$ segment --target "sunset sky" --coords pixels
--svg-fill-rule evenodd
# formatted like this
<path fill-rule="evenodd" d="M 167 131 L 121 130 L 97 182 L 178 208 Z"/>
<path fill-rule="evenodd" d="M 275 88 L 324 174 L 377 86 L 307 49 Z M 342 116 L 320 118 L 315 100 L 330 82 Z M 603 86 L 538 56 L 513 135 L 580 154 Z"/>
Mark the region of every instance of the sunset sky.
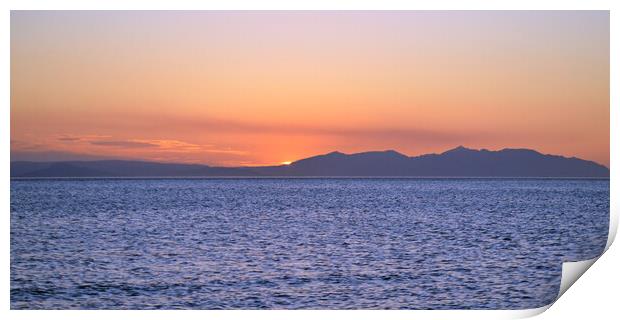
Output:
<path fill-rule="evenodd" d="M 609 13 L 601 11 L 479 12 L 200 12 L 80 11 L 62 12 L 13 11 L 11 15 L 11 156 L 13 160 L 132 159 L 231 166 L 244 165 L 271 165 L 337 150 L 345 153 L 392 149 L 411 155 L 444 151 L 459 145 L 496 150 L 507 147 L 535 149 L 543 153 L 580 157 L 609 166 Z"/>

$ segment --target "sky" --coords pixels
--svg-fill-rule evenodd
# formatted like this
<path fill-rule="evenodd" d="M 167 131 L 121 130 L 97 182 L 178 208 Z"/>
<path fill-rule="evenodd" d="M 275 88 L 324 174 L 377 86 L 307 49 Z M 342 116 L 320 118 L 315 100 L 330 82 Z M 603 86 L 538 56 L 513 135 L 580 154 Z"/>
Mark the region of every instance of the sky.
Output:
<path fill-rule="evenodd" d="M 360 12 L 292 11 L 12 11 L 11 20 L 11 160 L 132 159 L 230 166 L 275 165 L 333 151 L 350 153 L 374 150 L 395 150 L 408 155 L 439 153 L 459 145 L 477 149 L 530 148 L 544 153 L 578 157 L 609 166 L 609 13 L 605 11 L 370 11 Z"/>

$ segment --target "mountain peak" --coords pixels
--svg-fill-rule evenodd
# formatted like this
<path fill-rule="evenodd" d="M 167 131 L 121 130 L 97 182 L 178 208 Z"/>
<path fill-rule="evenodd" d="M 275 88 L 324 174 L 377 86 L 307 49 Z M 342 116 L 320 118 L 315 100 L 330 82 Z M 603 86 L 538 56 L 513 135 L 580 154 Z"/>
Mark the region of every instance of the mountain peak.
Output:
<path fill-rule="evenodd" d="M 338 151 L 335 151 L 325 154 L 327 156 L 338 156 L 347 155 L 343 153 Z"/>
<path fill-rule="evenodd" d="M 383 153 L 388 154 L 403 156 L 405 156 L 405 155 L 395 150 L 389 149 L 390 150 L 386 150 L 382 151 Z"/>
<path fill-rule="evenodd" d="M 533 149 L 521 148 L 505 148 L 499 151 L 502 152 L 518 152 L 534 154 L 541 155 L 543 154 Z"/>
<path fill-rule="evenodd" d="M 469 151 L 476 151 L 478 150 L 468 148 L 461 145 L 458 146 L 452 149 L 446 151 L 441 154 L 447 154 L 464 152 Z"/>

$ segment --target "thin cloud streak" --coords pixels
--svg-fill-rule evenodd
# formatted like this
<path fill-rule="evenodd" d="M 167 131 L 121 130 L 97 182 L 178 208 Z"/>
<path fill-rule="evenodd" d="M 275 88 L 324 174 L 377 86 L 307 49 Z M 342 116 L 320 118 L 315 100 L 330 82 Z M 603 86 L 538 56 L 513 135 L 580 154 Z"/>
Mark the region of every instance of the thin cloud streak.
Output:
<path fill-rule="evenodd" d="M 246 122 L 227 119 L 221 119 L 208 117 L 198 118 L 187 118 L 175 116 L 157 117 L 142 115 L 118 114 L 114 118 L 126 120 L 122 122 L 115 122 L 115 129 L 125 128 L 140 128 L 140 130 L 160 130 L 164 122 L 170 127 L 174 127 L 176 131 L 182 130 L 191 131 L 201 130 L 206 132 L 218 134 L 267 135 L 323 136 L 328 136 L 341 138 L 367 140 L 369 139 L 378 140 L 384 139 L 397 140 L 431 141 L 435 143 L 448 142 L 458 142 L 488 136 L 488 132 L 479 131 L 455 132 L 422 128 L 369 127 L 361 128 L 351 127 L 317 126 L 256 122 Z"/>
<path fill-rule="evenodd" d="M 30 160 L 38 158 L 52 160 L 85 160 L 108 159 L 128 159 L 151 160 L 170 162 L 222 164 L 228 161 L 236 162 L 244 160 L 250 153 L 246 151 L 233 149 L 229 147 L 221 147 L 214 144 L 198 144 L 172 139 L 121 139 L 106 135 L 85 135 L 73 134 L 56 136 L 51 139 L 41 140 L 36 143 L 30 143 L 17 140 L 11 140 L 11 152 L 14 158 L 20 160 Z"/>
<path fill-rule="evenodd" d="M 111 140 L 113 141 L 93 141 L 89 142 L 90 144 L 100 146 L 112 147 L 133 148 L 143 148 L 158 147 L 158 145 L 156 144 L 142 142 L 130 141 L 117 141 Z"/>

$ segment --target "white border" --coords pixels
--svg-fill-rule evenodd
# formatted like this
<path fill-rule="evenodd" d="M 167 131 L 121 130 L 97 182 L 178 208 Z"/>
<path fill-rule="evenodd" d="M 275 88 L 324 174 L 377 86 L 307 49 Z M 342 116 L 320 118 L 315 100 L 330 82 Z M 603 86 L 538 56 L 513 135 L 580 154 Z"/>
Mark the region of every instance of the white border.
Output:
<path fill-rule="evenodd" d="M 558 1 L 530 0 L 510 1 L 458 0 L 430 1 L 418 0 L 385 0 L 381 1 L 361 0 L 354 1 L 334 0 L 295 1 L 291 0 L 229 0 L 225 1 L 173 0 L 130 1 L 98 0 L 11 0 L 0 3 L 3 9 L 1 16 L 0 40 L 4 44 L 2 52 L 2 76 L 1 80 L 2 113 L 0 127 L 2 149 L 0 166 L 1 192 L 0 199 L 6 216 L 1 222 L 4 243 L 1 258 L 6 270 L 1 280 L 3 289 L 0 294 L 3 307 L 4 318 L 17 319 L 47 318 L 56 319 L 80 319 L 84 318 L 105 319 L 112 317 L 139 319 L 166 319 L 176 316 L 193 319 L 209 316 L 243 319 L 248 317 L 262 319 L 304 319 L 349 317 L 360 319 L 375 319 L 379 317 L 389 319 L 409 319 L 413 317 L 424 319 L 448 318 L 457 319 L 499 319 L 531 316 L 545 311 L 549 306 L 531 310 L 511 311 L 298 311 L 83 311 L 8 311 L 10 307 L 10 253 L 9 249 L 10 233 L 8 209 L 10 202 L 10 181 L 9 177 L 10 149 L 9 131 L 10 95 L 10 63 L 9 50 L 10 10 L 166 10 L 175 9 L 196 10 L 200 9 L 223 10 L 271 10 L 275 9 L 300 10 L 386 10 L 401 9 L 436 10 L 611 10 L 611 146 L 611 220 L 609 246 L 615 236 L 618 220 L 618 206 L 616 201 L 618 192 L 618 171 L 613 170 L 619 166 L 617 142 L 620 115 L 618 108 L 618 66 L 614 57 L 620 56 L 617 48 L 619 23 L 614 20 L 620 1 L 592 0 L 588 1 L 572 0 Z M 607 264 L 599 267 L 596 263 L 593 268 L 598 270 L 596 275 L 585 275 L 584 278 L 596 279 L 591 291 L 574 293 L 569 290 L 564 299 L 572 301 L 565 303 L 560 299 L 543 318 L 561 318 L 580 314 L 585 317 L 592 313 L 604 315 L 615 314 L 615 298 L 619 282 L 617 274 L 620 264 L 619 252 L 612 247 L 606 255 L 601 258 Z M 583 309 L 583 305 L 596 306 L 596 310 Z M 606 305 L 596 301 L 609 301 Z M 577 283 L 580 288 L 586 285 Z"/>

